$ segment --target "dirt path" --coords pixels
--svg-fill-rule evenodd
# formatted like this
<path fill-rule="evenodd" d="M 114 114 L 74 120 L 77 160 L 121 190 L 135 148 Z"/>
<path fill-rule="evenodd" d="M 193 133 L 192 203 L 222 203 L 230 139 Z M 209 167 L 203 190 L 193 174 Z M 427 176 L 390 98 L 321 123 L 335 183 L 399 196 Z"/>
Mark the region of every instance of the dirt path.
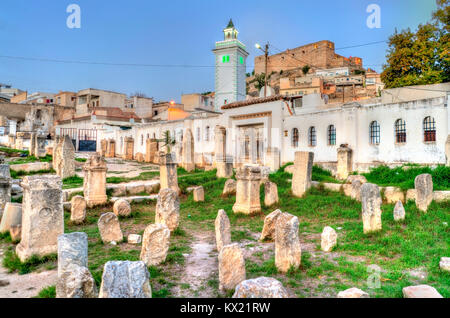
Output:
<path fill-rule="evenodd" d="M 214 289 L 208 285 L 208 281 L 218 277 L 218 267 L 217 252 L 215 249 L 215 239 L 212 233 L 208 232 L 204 233 L 194 233 L 194 240 L 191 245 L 192 252 L 186 257 L 184 269 L 180 281 L 185 288 L 178 286 L 175 287 L 173 291 L 175 297 L 216 297 Z"/>
<path fill-rule="evenodd" d="M 17 273 L 11 274 L 2 266 L 0 266 L 0 298 L 30 298 L 36 296 L 43 288 L 54 285 L 56 284 L 57 276 L 57 270 L 45 271 L 38 273 L 33 273 L 22 275 L 18 275 Z M 0 265 L 3 260 L 3 249 L 0 247 Z"/>

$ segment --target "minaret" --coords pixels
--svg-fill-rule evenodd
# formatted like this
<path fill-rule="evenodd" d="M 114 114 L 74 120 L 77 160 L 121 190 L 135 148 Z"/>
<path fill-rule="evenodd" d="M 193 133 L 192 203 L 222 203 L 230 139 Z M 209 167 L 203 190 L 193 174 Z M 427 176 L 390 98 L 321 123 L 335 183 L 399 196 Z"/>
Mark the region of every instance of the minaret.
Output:
<path fill-rule="evenodd" d="M 215 57 L 215 111 L 221 111 L 221 106 L 238 101 L 245 100 L 246 96 L 246 59 L 249 55 L 244 44 L 238 40 L 238 32 L 231 19 L 224 31 L 224 40 L 222 41 L 216 42 L 214 51 Z"/>

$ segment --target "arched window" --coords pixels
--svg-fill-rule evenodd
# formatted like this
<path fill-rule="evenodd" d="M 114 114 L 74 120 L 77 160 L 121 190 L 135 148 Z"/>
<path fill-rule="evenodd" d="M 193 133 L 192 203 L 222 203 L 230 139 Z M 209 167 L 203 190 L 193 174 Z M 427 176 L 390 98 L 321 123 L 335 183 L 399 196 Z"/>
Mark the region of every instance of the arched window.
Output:
<path fill-rule="evenodd" d="M 197 133 L 197 141 L 200 142 L 201 140 L 201 131 L 200 127 L 197 127 L 196 131 Z"/>
<path fill-rule="evenodd" d="M 370 125 L 370 144 L 374 145 L 378 145 L 380 142 L 380 127 L 378 122 L 377 121 L 373 121 Z"/>
<path fill-rule="evenodd" d="M 435 142 L 436 140 L 436 128 L 435 121 L 433 117 L 428 116 L 428 117 L 425 118 L 423 122 L 424 136 L 424 141 L 427 142 Z"/>
<path fill-rule="evenodd" d="M 297 128 L 293 128 L 292 131 L 292 147 L 298 147 L 299 137 L 299 133 Z"/>
<path fill-rule="evenodd" d="M 336 130 L 334 125 L 329 125 L 327 131 L 327 135 L 328 145 L 336 145 Z"/>
<path fill-rule="evenodd" d="M 316 146 L 316 132 L 315 127 L 310 127 L 308 133 L 308 138 L 309 146 L 313 147 Z"/>
<path fill-rule="evenodd" d="M 396 143 L 406 143 L 406 122 L 402 119 L 398 119 L 395 123 L 395 137 Z"/>
<path fill-rule="evenodd" d="M 210 139 L 210 128 L 208 125 L 205 129 L 205 141 L 209 141 Z"/>

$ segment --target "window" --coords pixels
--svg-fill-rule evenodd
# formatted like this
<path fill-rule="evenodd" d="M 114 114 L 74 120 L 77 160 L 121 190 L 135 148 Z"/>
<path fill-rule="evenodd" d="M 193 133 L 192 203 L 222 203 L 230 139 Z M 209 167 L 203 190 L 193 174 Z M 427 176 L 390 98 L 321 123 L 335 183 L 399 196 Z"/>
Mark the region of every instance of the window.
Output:
<path fill-rule="evenodd" d="M 229 55 L 226 55 L 222 56 L 222 62 L 224 63 L 228 63 L 230 60 L 230 56 Z"/>
<path fill-rule="evenodd" d="M 433 117 L 432 117 L 429 116 L 425 118 L 423 122 L 424 134 L 424 141 L 427 142 L 435 142 L 436 140 L 436 130 L 435 121 Z"/>
<path fill-rule="evenodd" d="M 208 125 L 205 130 L 205 141 L 209 141 L 210 139 L 210 128 Z"/>
<path fill-rule="evenodd" d="M 316 146 L 316 132 L 315 127 L 310 127 L 309 129 L 308 136 L 309 146 L 313 147 Z"/>
<path fill-rule="evenodd" d="M 328 145 L 336 145 L 336 130 L 334 125 L 329 125 L 328 128 L 328 133 L 327 131 L 328 139 Z"/>
<path fill-rule="evenodd" d="M 370 125 L 370 144 L 374 145 L 378 145 L 380 142 L 380 127 L 377 121 L 373 121 Z"/>
<path fill-rule="evenodd" d="M 406 143 L 406 122 L 402 119 L 398 119 L 395 123 L 395 137 L 396 143 Z"/>
<path fill-rule="evenodd" d="M 201 131 L 200 127 L 197 127 L 197 131 L 196 129 L 197 133 L 197 141 L 200 142 L 201 140 Z"/>
<path fill-rule="evenodd" d="M 298 147 L 299 135 L 298 130 L 297 128 L 293 128 L 292 131 L 292 147 Z"/>
<path fill-rule="evenodd" d="M 244 58 L 242 56 L 239 58 L 240 64 L 244 64 Z"/>

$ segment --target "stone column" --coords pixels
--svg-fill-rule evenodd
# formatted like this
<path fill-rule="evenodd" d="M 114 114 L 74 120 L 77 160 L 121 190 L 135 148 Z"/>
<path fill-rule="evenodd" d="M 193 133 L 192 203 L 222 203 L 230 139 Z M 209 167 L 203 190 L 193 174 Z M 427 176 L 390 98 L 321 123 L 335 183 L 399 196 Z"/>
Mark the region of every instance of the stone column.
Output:
<path fill-rule="evenodd" d="M 101 205 L 107 203 L 106 186 L 106 176 L 107 168 L 105 160 L 100 154 L 96 153 L 89 158 L 86 162 L 83 168 L 84 172 L 84 195 L 88 207 L 92 207 L 97 205 Z"/>
<path fill-rule="evenodd" d="M 157 153 L 157 143 L 158 143 L 156 139 L 147 139 L 146 141 L 146 145 L 145 162 L 150 163 L 157 163 L 158 158 Z"/>
<path fill-rule="evenodd" d="M 341 146 L 337 151 L 337 169 L 336 178 L 340 180 L 345 180 L 353 170 L 353 162 L 352 157 L 353 153 L 351 149 L 346 145 L 341 145 Z"/>
<path fill-rule="evenodd" d="M 302 197 L 305 193 L 311 186 L 312 176 L 312 169 L 314 156 L 314 152 L 296 152 L 295 155 L 293 174 L 292 183 L 292 192 L 294 196 L 298 197 Z"/>
<path fill-rule="evenodd" d="M 37 134 L 34 132 L 33 131 L 30 135 L 30 142 L 29 155 L 32 156 L 36 156 L 35 152 L 36 148 L 36 140 Z"/>
<path fill-rule="evenodd" d="M 194 151 L 194 138 L 191 129 L 187 128 L 184 133 L 182 145 L 182 166 L 186 171 L 190 172 L 194 170 L 195 170 Z"/>
<path fill-rule="evenodd" d="M 277 172 L 280 167 L 280 151 L 279 149 L 275 147 L 276 148 L 267 148 L 265 159 L 265 166 L 269 167 L 272 172 Z"/>
<path fill-rule="evenodd" d="M 37 158 L 41 158 L 46 156 L 46 151 L 45 147 L 46 139 L 46 135 L 42 134 L 36 134 L 35 137 L 34 149 L 34 154 Z"/>
<path fill-rule="evenodd" d="M 180 190 L 178 186 L 177 167 L 177 163 L 173 161 L 172 155 L 167 153 L 159 152 L 160 174 L 160 189 L 171 188 L 179 194 Z"/>
<path fill-rule="evenodd" d="M 377 185 L 369 183 L 365 183 L 361 188 L 362 215 L 363 224 L 363 228 L 364 234 L 379 231 L 382 229 L 381 213 L 382 213 L 380 206 L 381 206 L 382 201 L 379 188 Z"/>
<path fill-rule="evenodd" d="M 11 185 L 10 166 L 7 164 L 0 164 L 0 216 L 2 216 L 6 203 L 10 202 L 11 200 Z"/>
<path fill-rule="evenodd" d="M 233 207 L 234 213 L 239 213 L 250 214 L 257 213 L 261 212 L 260 195 L 261 169 L 258 167 L 245 166 L 238 169 L 236 175 L 237 182 L 236 193 L 236 201 Z"/>
<path fill-rule="evenodd" d="M 450 166 L 450 135 L 448 135 L 445 146 L 446 162 L 446 166 Z"/>
<path fill-rule="evenodd" d="M 126 160 L 133 160 L 134 156 L 134 139 L 131 137 L 125 137 L 124 142 L 124 153 L 123 158 Z"/>
<path fill-rule="evenodd" d="M 100 153 L 102 156 L 106 156 L 108 145 L 108 141 L 106 139 L 102 139 L 100 143 Z"/>
<path fill-rule="evenodd" d="M 215 150 L 215 161 L 217 162 L 221 162 L 225 161 L 226 153 L 226 131 L 225 127 L 217 125 L 215 128 L 214 132 Z"/>
<path fill-rule="evenodd" d="M 23 189 L 22 220 L 22 232 L 21 241 L 16 248 L 16 252 L 22 263 L 34 255 L 41 257 L 57 252 L 57 239 L 59 235 L 64 233 L 64 216 L 62 194 L 62 182 L 60 177 L 52 175 L 40 175 L 38 176 L 25 176 L 21 184 Z"/>
<path fill-rule="evenodd" d="M 426 213 L 429 205 L 430 205 L 433 199 L 433 185 L 432 176 L 429 174 L 420 174 L 415 179 L 416 201 L 415 199 L 416 207 L 421 211 Z"/>
<path fill-rule="evenodd" d="M 69 136 L 65 135 L 57 146 L 57 152 L 54 159 L 54 169 L 57 175 L 64 179 L 75 175 L 75 149 L 73 145 L 72 141 Z"/>
<path fill-rule="evenodd" d="M 109 139 L 107 142 L 106 158 L 114 158 L 116 153 L 115 148 L 116 144 L 114 139 Z"/>

